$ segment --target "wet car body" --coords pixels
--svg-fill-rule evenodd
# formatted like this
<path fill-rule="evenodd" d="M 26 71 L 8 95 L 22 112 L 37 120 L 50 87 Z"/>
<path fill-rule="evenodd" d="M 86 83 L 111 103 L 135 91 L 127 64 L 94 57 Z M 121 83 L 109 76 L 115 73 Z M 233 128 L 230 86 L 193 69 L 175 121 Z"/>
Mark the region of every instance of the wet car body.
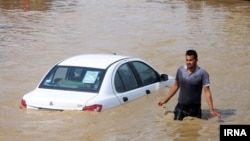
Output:
<path fill-rule="evenodd" d="M 99 112 L 103 110 L 109 109 L 137 99 L 163 87 L 169 87 L 174 80 L 174 78 L 165 74 L 160 73 L 144 60 L 135 57 L 110 54 L 83 54 L 66 59 L 58 63 L 54 66 L 49 71 L 34 90 L 24 95 L 21 101 L 21 108 L 36 109 L 61 110 L 72 110 L 95 111 Z"/>

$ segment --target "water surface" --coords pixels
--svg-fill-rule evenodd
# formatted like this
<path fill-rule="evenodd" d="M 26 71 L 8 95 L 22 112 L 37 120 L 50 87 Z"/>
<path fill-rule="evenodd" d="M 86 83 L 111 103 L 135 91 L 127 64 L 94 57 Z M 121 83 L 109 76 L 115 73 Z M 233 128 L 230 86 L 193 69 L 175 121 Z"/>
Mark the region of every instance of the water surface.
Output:
<path fill-rule="evenodd" d="M 0 0 L 0 82 L 1 86 L 0 93 L 0 140 L 8 141 L 31 140 L 54 140 L 117 141 L 150 141 L 154 140 L 161 141 L 169 140 L 180 141 L 196 140 L 201 141 L 219 141 L 219 124 L 250 124 L 249 80 L 250 60 L 250 2 L 242 0 L 190 0 L 186 1 L 178 0 L 75 0 L 14 0 L 8 1 Z M 119 107 L 98 113 L 74 111 L 55 112 L 49 111 L 21 110 L 18 107 L 21 99 L 24 94 L 34 89 L 47 71 L 60 60 L 79 54 L 92 53 L 114 53 L 139 57 L 147 61 L 160 71 L 175 75 L 177 68 L 185 63 L 184 53 L 188 49 L 196 49 L 199 56 L 199 65 L 209 72 L 214 103 L 214 107 L 222 114 L 222 118 L 219 120 L 210 116 L 205 98 L 202 99 L 203 119 L 188 118 L 181 122 L 173 121 L 173 110 L 177 101 L 177 94 L 162 108 L 157 107 L 157 102 L 168 92 L 168 88 L 162 89 L 140 99 Z"/>

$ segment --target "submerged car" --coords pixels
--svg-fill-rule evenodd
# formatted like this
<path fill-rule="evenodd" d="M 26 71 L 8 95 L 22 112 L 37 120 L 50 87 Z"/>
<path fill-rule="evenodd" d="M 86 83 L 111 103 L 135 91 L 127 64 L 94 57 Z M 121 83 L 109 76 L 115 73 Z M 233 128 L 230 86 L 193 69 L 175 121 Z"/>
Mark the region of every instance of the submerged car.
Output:
<path fill-rule="evenodd" d="M 99 112 L 103 110 L 109 109 L 137 99 L 163 87 L 168 87 L 173 84 L 174 78 L 166 74 L 161 74 L 145 61 L 141 59 L 129 56 L 125 56 L 112 54 L 84 54 L 69 58 L 56 64 L 45 76 L 34 90 L 24 95 L 21 101 L 20 108 L 35 109 L 60 110 L 73 110 L 94 111 Z"/>

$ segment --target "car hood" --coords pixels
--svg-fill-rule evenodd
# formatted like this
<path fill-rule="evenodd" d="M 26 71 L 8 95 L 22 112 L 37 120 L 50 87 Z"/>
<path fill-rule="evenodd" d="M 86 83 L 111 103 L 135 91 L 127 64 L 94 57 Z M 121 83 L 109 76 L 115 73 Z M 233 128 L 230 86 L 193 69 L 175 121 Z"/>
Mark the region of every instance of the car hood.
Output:
<path fill-rule="evenodd" d="M 33 91 L 25 95 L 24 95 L 23 99 L 26 101 L 27 107 L 28 108 L 44 109 L 61 110 L 82 110 L 83 108 L 89 100 L 97 96 L 99 94 L 95 93 L 80 92 L 68 91 L 58 90 L 54 90 L 42 89 L 38 88 Z"/>

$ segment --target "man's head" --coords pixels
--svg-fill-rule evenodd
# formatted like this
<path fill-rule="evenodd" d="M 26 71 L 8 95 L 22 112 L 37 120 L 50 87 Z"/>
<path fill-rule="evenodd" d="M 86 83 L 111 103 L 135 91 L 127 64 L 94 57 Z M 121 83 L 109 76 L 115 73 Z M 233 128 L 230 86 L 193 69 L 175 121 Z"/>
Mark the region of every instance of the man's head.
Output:
<path fill-rule="evenodd" d="M 186 65 L 188 69 L 194 69 L 195 68 L 198 61 L 198 56 L 195 50 L 187 50 L 186 53 Z"/>

